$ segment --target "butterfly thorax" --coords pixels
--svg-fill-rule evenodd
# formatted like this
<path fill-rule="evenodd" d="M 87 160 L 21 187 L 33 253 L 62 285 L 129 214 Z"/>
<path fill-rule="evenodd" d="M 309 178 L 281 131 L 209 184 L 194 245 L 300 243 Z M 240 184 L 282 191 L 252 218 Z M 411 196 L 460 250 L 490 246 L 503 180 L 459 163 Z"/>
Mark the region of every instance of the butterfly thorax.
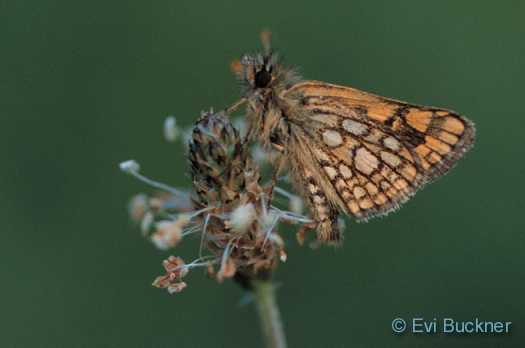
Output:
<path fill-rule="evenodd" d="M 274 54 L 270 53 L 266 55 L 244 56 L 241 61 L 242 69 L 238 74 L 243 85 L 244 95 L 248 103 L 247 120 L 250 140 L 257 140 L 267 148 L 273 148 L 281 151 L 285 149 L 290 133 L 290 123 L 291 119 L 288 111 L 292 112 L 290 106 L 290 101 L 283 97 L 288 89 L 300 80 L 297 74 L 277 63 L 277 59 Z"/>

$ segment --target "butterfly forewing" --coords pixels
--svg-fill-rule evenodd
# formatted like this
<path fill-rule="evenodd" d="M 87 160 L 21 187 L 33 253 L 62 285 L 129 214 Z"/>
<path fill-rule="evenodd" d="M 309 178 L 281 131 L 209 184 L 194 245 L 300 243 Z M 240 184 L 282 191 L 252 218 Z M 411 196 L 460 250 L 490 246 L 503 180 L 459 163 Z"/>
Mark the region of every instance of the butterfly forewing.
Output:
<path fill-rule="evenodd" d="M 449 110 L 419 106 L 381 97 L 351 88 L 313 81 L 305 81 L 295 85 L 283 93 L 283 99 L 296 106 L 289 115 L 292 125 L 291 134 L 297 144 L 305 148 L 301 151 L 290 151 L 291 156 L 301 163 L 310 156 L 315 163 L 304 166 L 314 172 L 310 175 L 332 204 L 360 219 L 365 219 L 392 211 L 414 194 L 418 188 L 448 171 L 461 156 L 472 145 L 475 130 L 471 122 Z"/>

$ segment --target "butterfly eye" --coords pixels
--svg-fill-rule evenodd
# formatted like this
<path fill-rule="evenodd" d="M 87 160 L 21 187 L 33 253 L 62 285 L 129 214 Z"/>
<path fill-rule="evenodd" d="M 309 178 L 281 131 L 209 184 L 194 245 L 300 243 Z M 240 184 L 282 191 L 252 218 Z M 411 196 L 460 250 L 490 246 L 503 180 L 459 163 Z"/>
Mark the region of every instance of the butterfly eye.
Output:
<path fill-rule="evenodd" d="M 271 73 L 266 70 L 267 69 L 262 69 L 255 74 L 255 78 L 254 80 L 256 89 L 257 88 L 264 88 L 268 85 L 271 80 Z"/>

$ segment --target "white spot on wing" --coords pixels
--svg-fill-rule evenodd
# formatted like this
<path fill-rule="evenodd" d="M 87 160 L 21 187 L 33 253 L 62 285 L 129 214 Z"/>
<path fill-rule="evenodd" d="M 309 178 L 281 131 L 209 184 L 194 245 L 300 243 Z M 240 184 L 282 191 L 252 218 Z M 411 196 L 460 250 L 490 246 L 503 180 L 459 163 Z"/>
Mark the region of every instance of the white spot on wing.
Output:
<path fill-rule="evenodd" d="M 339 146 L 343 141 L 342 136 L 337 131 L 333 130 L 327 130 L 323 132 L 323 140 L 325 144 L 331 147 Z"/>
<path fill-rule="evenodd" d="M 383 140 L 384 145 L 388 148 L 394 151 L 398 151 L 400 148 L 400 144 L 398 140 L 392 137 L 388 137 Z"/>
<path fill-rule="evenodd" d="M 329 161 L 330 159 L 328 155 L 323 151 L 319 149 L 315 148 L 317 149 L 314 149 L 315 154 L 318 159 L 324 161 Z"/>
<path fill-rule="evenodd" d="M 352 173 L 351 169 L 347 166 L 343 164 L 342 163 L 339 167 L 339 169 L 341 173 L 345 179 L 350 179 L 352 177 Z"/>
<path fill-rule="evenodd" d="M 337 175 L 337 171 L 332 167 L 328 166 L 325 166 L 324 169 L 326 173 L 327 173 L 330 178 L 330 179 L 334 179 Z"/>
<path fill-rule="evenodd" d="M 346 130 L 350 133 L 354 135 L 359 136 L 364 134 L 368 131 L 368 127 L 365 125 L 359 122 L 355 121 L 351 119 L 345 119 L 342 124 L 345 129 Z"/>
<path fill-rule="evenodd" d="M 355 160 L 355 166 L 358 170 L 367 175 L 371 174 L 374 170 L 378 168 L 378 159 L 369 151 L 365 147 L 361 147 L 356 151 Z"/>
<path fill-rule="evenodd" d="M 356 186 L 353 190 L 354 196 L 358 199 L 366 195 L 366 191 L 361 187 L 360 186 Z"/>
<path fill-rule="evenodd" d="M 395 168 L 396 167 L 401 163 L 401 161 L 399 157 L 393 154 L 389 153 L 390 152 L 381 151 L 381 159 L 389 165 Z"/>

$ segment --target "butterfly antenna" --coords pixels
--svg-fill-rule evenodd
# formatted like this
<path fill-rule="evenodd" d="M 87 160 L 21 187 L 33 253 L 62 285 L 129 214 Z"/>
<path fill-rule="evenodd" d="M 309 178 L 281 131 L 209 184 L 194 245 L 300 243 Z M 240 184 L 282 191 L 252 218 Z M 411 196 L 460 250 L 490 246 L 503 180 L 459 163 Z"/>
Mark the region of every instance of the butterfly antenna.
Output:
<path fill-rule="evenodd" d="M 265 56 L 267 56 L 271 55 L 272 51 L 271 44 L 271 31 L 267 30 L 269 29 L 265 29 L 260 33 L 260 37 L 264 52 Z"/>

